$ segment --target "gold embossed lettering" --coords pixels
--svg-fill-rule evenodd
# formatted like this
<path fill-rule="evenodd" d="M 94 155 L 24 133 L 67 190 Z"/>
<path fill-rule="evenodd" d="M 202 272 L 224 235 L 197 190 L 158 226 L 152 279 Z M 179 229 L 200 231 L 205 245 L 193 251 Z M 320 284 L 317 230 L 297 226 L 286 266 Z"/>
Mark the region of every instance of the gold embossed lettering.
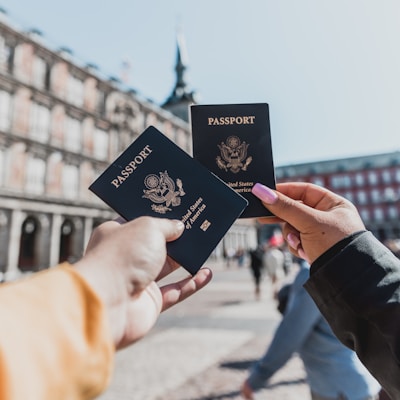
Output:
<path fill-rule="evenodd" d="M 241 125 L 254 124 L 255 122 L 255 116 L 225 116 L 221 117 L 208 117 L 208 126 L 227 125 Z"/>
<path fill-rule="evenodd" d="M 139 153 L 139 154 L 134 157 L 121 171 L 119 175 L 114 179 L 110 182 L 115 188 L 119 188 L 122 183 L 138 168 L 138 165 L 142 164 L 144 160 L 148 157 L 151 152 L 152 154 L 152 150 L 149 145 L 146 145 Z"/>
<path fill-rule="evenodd" d="M 111 185 L 112 183 L 117 189 L 119 186 L 119 184 L 118 179 L 115 179 L 111 181 Z"/>

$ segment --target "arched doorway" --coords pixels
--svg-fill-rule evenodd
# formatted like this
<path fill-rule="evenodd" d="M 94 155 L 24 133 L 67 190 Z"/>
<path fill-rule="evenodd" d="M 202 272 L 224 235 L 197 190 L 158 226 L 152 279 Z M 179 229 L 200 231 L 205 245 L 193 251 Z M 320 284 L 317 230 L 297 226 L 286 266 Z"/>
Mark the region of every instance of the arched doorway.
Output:
<path fill-rule="evenodd" d="M 39 230 L 39 224 L 37 220 L 32 216 L 28 216 L 24 221 L 22 225 L 21 231 L 20 246 L 18 266 L 21 271 L 24 272 L 35 271 L 37 268 L 37 251 L 36 246 Z"/>
<path fill-rule="evenodd" d="M 74 225 L 72 221 L 68 219 L 65 219 L 61 227 L 60 247 L 59 258 L 59 263 L 63 262 L 68 261 L 73 254 L 73 241 L 74 229 Z"/>

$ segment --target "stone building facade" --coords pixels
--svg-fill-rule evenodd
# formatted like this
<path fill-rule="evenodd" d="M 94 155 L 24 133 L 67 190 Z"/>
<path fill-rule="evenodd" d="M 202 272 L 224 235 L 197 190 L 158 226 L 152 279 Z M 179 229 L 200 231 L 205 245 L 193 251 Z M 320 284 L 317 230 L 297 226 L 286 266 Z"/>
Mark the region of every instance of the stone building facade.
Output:
<path fill-rule="evenodd" d="M 0 272 L 3 280 L 14 279 L 24 272 L 35 272 L 66 260 L 73 261 L 80 257 L 94 227 L 104 221 L 115 217 L 115 213 L 88 190 L 90 183 L 149 125 L 155 126 L 184 150 L 191 154 L 191 140 L 188 122 L 146 99 L 141 97 L 133 90 L 122 90 L 118 80 L 101 78 L 95 65 L 79 65 L 69 50 L 64 48 L 53 50 L 46 46 L 38 30 L 26 32 L 16 28 L 3 17 L 0 23 Z M 230 246 L 241 247 L 248 245 L 248 232 L 255 236 L 251 225 L 233 227 L 226 239 Z M 223 242 L 216 250 L 215 255 L 223 254 Z"/>

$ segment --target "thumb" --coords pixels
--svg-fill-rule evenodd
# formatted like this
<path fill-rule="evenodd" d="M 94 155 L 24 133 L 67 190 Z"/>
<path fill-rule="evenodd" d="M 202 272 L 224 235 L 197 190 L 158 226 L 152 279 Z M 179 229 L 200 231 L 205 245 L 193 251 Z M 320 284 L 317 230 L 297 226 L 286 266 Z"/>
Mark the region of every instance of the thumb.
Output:
<path fill-rule="evenodd" d="M 183 232 L 185 227 L 182 221 L 174 219 L 160 218 L 156 218 L 155 221 L 156 219 L 157 226 L 164 236 L 166 241 L 169 242 L 177 239 L 181 236 Z"/>

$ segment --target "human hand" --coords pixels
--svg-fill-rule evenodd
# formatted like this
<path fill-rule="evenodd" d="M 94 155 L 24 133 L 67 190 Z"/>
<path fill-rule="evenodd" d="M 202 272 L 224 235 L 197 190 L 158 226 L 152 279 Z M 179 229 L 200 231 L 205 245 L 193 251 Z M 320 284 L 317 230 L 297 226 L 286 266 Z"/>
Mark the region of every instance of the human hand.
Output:
<path fill-rule="evenodd" d="M 156 282 L 180 266 L 166 255 L 166 242 L 176 240 L 182 233 L 185 227 L 181 221 L 146 217 L 141 217 L 129 222 L 115 221 L 109 221 L 101 225 L 94 230 L 87 247 L 85 256 L 74 266 L 78 270 L 102 300 L 107 309 L 114 342 L 117 349 L 124 347 L 143 337 L 151 328 L 157 319 L 160 312 L 181 301 L 196 292 L 207 284 L 211 278 L 211 271 L 207 269 L 200 270 L 196 276 L 159 288 Z"/>
<path fill-rule="evenodd" d="M 276 191 L 258 183 L 251 190 L 276 217 L 260 219 L 263 223 L 272 223 L 283 222 L 283 234 L 290 247 L 291 252 L 299 257 L 304 258 L 310 263 L 314 262 L 317 258 L 339 241 L 351 234 L 366 229 L 355 206 L 344 198 L 326 189 L 310 183 L 295 182 L 291 183 L 282 183 L 277 185 Z"/>
<path fill-rule="evenodd" d="M 190 276 L 177 282 L 171 283 L 161 287 L 155 283 L 173 271 L 167 267 L 165 267 L 155 281 L 151 282 L 146 288 L 135 297 L 130 299 L 129 303 L 126 310 L 126 322 L 122 338 L 117 340 L 117 349 L 123 348 L 131 344 L 140 339 L 147 334 L 154 325 L 160 313 L 164 311 L 189 297 L 204 287 L 211 280 L 212 276 L 211 270 L 204 268 L 200 269 L 194 277 Z"/>
<path fill-rule="evenodd" d="M 252 388 L 251 388 L 246 380 L 242 385 L 241 389 L 241 393 L 242 397 L 246 400 L 252 400 L 254 399 L 253 392 Z"/>

